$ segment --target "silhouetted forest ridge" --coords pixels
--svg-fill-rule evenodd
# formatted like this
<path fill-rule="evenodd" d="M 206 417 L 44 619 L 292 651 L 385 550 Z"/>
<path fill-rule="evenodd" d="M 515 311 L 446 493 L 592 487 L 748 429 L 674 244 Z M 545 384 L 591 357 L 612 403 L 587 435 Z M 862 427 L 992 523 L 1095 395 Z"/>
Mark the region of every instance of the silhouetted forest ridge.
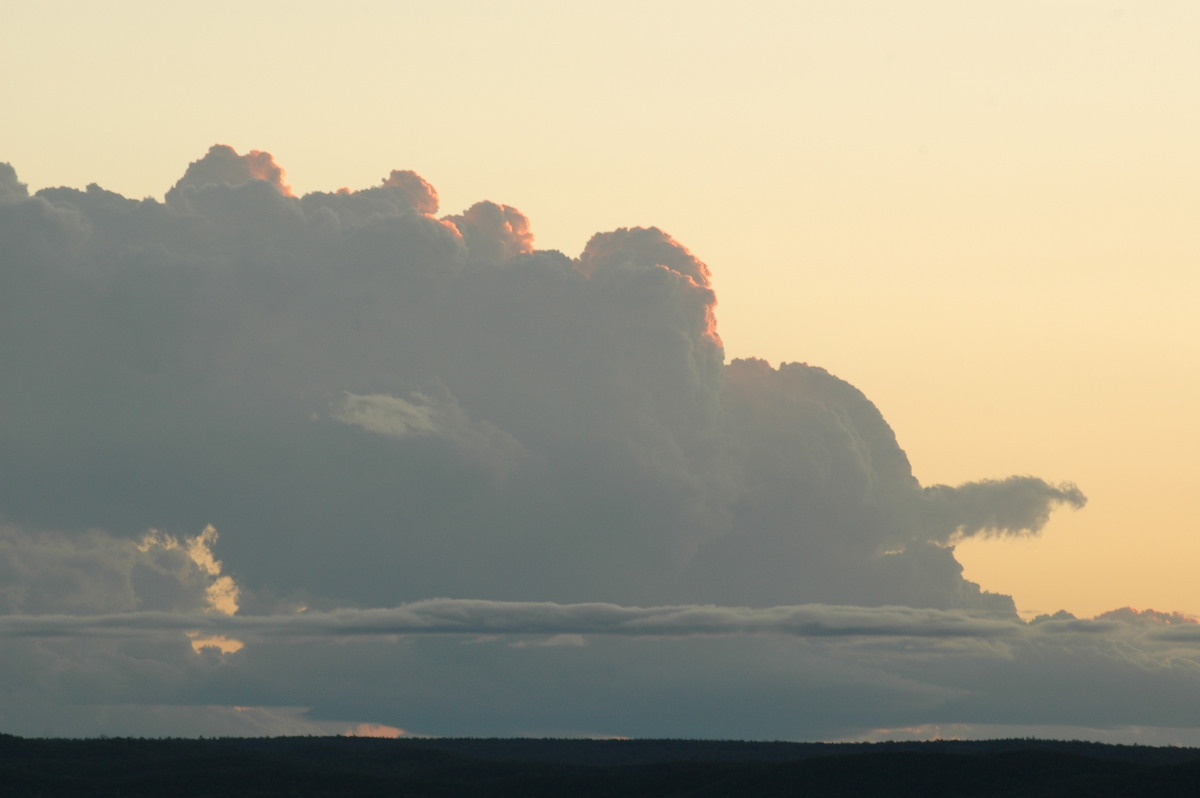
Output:
<path fill-rule="evenodd" d="M 1113 745 L 1028 739 L 844 744 L 675 740 L 462 739 L 383 739 L 340 737 L 181 739 L 32 739 L 0 734 L 0 794 L 7 796 L 335 796 L 375 795 L 444 798 L 452 796 L 509 796 L 525 798 L 587 796 L 805 796 L 1117 796 L 1194 794 L 1200 784 L 1200 749 Z"/>

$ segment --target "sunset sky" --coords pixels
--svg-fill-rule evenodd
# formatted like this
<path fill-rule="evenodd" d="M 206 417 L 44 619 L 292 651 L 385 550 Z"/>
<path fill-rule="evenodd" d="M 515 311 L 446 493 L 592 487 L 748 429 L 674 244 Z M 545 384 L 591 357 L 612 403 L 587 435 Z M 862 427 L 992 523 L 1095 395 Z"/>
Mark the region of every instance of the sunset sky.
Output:
<path fill-rule="evenodd" d="M 0 166 L 0 634 L 5 635 L 0 730 L 22 734 L 220 734 L 402 729 L 429 734 L 591 734 L 822 739 L 1008 733 L 1198 743 L 1200 647 L 1194 452 L 1200 447 L 1200 236 L 1200 6 L 1191 2 L 680 2 L 208 3 L 201 6 L 121 1 L 23 4 L 6 12 Z M 1121 696 L 1093 707 L 1100 686 Z"/>

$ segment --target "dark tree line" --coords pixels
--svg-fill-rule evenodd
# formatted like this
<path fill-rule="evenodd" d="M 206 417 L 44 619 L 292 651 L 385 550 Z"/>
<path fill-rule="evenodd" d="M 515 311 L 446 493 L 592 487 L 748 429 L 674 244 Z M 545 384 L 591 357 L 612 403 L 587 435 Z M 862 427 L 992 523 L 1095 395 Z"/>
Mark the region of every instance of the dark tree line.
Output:
<path fill-rule="evenodd" d="M 495 739 L 238 738 L 220 739 L 29 739 L 0 734 L 0 794 L 7 796 L 428 796 L 519 796 L 529 798 L 572 796 L 706 796 L 770 798 L 777 796 L 1078 796 L 1191 795 L 1200 781 L 1200 750 L 1033 740 L 858 744 L 662 740 L 622 741 Z"/>

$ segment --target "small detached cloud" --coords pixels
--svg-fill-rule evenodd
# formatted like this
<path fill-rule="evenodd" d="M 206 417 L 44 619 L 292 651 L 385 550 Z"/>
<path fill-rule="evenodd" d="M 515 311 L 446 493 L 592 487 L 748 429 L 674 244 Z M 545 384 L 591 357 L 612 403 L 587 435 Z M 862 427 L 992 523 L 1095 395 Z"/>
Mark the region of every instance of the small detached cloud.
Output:
<path fill-rule="evenodd" d="M 1048 521 L 1052 510 L 1057 505 L 1066 505 L 1076 509 L 1085 507 L 1087 499 L 1077 487 L 1070 483 L 1054 485 L 1033 476 L 1016 476 L 1001 480 L 985 480 L 952 487 L 938 485 L 925 488 L 924 493 L 931 510 L 930 525 L 944 529 L 953 525 L 952 531 L 943 538 L 947 542 L 977 535 L 988 536 L 1016 535 L 1039 532 Z"/>

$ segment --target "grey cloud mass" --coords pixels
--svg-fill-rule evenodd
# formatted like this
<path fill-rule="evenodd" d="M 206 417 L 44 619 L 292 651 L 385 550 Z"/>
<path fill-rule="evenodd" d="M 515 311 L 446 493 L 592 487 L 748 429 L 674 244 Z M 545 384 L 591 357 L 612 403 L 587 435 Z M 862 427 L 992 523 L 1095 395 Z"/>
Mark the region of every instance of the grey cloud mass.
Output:
<path fill-rule="evenodd" d="M 731 667 L 712 701 L 736 703 L 761 689 L 789 690 L 785 674 L 813 667 L 795 686 L 799 702 L 826 672 L 856 696 L 896 695 L 896 718 L 924 724 L 945 696 L 977 688 L 902 675 L 881 659 L 857 682 L 819 640 L 945 638 L 923 655 L 955 662 L 954 640 L 1000 666 L 1016 649 L 1044 650 L 1051 636 L 1019 622 L 1011 600 L 964 579 L 952 546 L 965 535 L 1037 533 L 1057 505 L 1084 506 L 1079 489 L 1029 476 L 922 487 L 880 411 L 859 390 L 816 366 L 726 359 L 717 328 L 715 281 L 706 265 L 661 229 L 627 228 L 596 234 L 578 257 L 537 249 L 530 221 L 514 207 L 487 201 L 441 217 L 436 189 L 411 171 L 392 171 L 374 188 L 294 196 L 270 154 L 214 146 L 160 200 L 130 200 L 96 186 L 28 191 L 9 165 L 0 165 L 0 564 L 0 633 L 9 637 L 14 673 L 36 674 L 35 662 L 89 675 L 45 689 L 44 712 L 64 705 L 309 707 L 308 719 L 371 721 L 446 733 L 571 732 L 585 727 L 663 733 L 796 737 L 874 728 L 884 722 L 850 712 L 786 730 L 781 719 L 755 727 L 753 701 L 738 716 L 741 731 L 651 721 L 632 699 L 572 700 L 568 658 L 584 659 L 577 676 L 640 692 L 662 687 L 645 654 L 697 689 Z M 540 675 L 553 681 L 562 708 L 510 722 L 493 699 L 438 711 L 431 697 L 376 703 L 277 659 L 298 644 L 315 648 L 305 659 L 380 677 L 390 667 L 437 693 L 457 678 L 483 679 L 499 694 Z M 245 648 L 225 653 L 188 643 L 187 630 L 244 638 Z M 558 635 L 554 645 L 501 646 L 456 638 L 466 636 Z M 754 664 L 729 665 L 729 638 L 753 633 Z M 454 633 L 450 638 L 327 641 L 356 629 L 358 635 Z M 29 724 L 33 704 L 0 701 L 0 723 Z M 662 688 L 663 707 L 682 698 L 682 688 Z"/>

